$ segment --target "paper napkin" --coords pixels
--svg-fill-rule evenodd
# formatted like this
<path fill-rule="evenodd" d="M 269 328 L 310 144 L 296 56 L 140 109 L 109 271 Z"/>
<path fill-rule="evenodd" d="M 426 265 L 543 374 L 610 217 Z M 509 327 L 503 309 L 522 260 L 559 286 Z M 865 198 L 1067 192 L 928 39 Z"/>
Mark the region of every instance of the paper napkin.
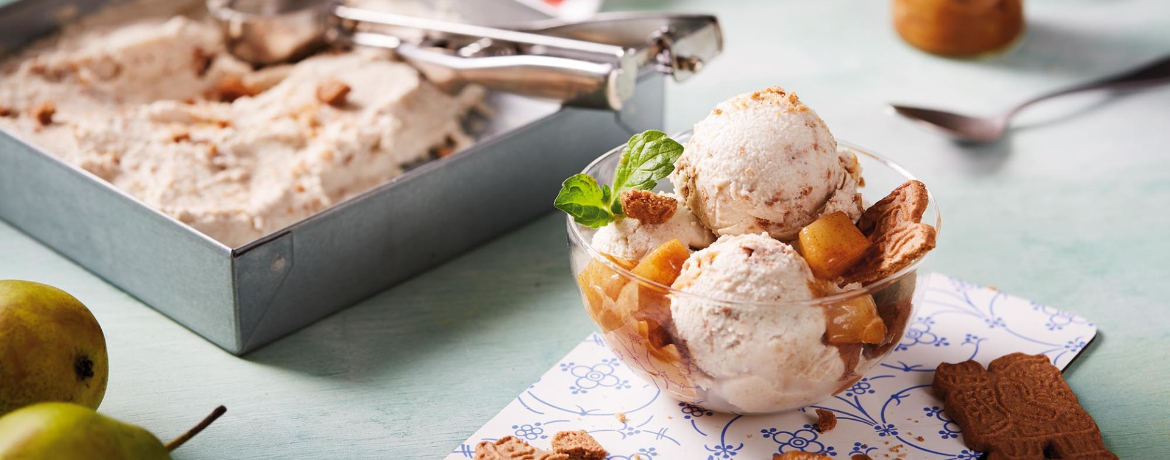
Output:
<path fill-rule="evenodd" d="M 936 274 L 931 277 L 926 298 L 895 351 L 847 391 L 801 410 L 766 416 L 745 416 L 717 413 L 675 401 L 633 374 L 609 351 L 597 333 L 589 336 L 464 443 L 450 453 L 446 460 L 472 458 L 477 442 L 513 435 L 545 449 L 556 431 L 585 429 L 609 451 L 611 460 L 769 460 L 774 453 L 805 451 L 842 459 L 861 453 L 876 459 L 977 459 L 980 454 L 964 447 L 958 426 L 949 419 L 941 402 L 929 390 L 937 364 L 973 359 L 985 364 L 1012 351 L 1046 355 L 1062 370 L 1083 350 L 1096 334 L 1096 326 L 1086 319 L 994 290 Z M 824 434 L 812 428 L 817 408 L 836 412 L 838 427 Z"/>

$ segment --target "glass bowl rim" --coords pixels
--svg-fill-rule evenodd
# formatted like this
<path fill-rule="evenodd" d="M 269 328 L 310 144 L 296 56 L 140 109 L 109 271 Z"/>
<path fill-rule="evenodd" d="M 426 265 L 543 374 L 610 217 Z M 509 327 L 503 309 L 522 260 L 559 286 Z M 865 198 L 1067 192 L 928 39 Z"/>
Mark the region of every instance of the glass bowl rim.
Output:
<path fill-rule="evenodd" d="M 771 302 L 763 301 L 746 301 L 722 299 L 679 290 L 638 275 L 616 263 L 609 257 L 593 248 L 581 233 L 581 226 L 573 221 L 572 216 L 566 215 L 567 232 L 572 243 L 583 247 L 593 260 L 599 261 L 607 267 L 625 278 L 662 291 L 672 297 L 683 298 L 708 304 L 748 307 L 803 306 L 819 306 L 837 304 L 868 294 L 877 292 L 889 286 L 918 269 L 931 254 L 933 250 L 926 253 L 904 268 L 862 288 L 846 290 L 832 295 L 807 300 Z M 908 170 L 890 159 L 846 141 L 837 140 L 838 148 L 843 147 L 857 155 L 862 155 L 874 160 L 902 175 L 908 180 L 918 180 Z M 928 208 L 934 211 L 936 240 L 941 232 L 942 216 L 932 192 L 927 186 Z M 626 145 L 622 144 L 603 154 L 591 162 L 581 171 L 585 174 L 596 168 L 598 164 L 621 152 Z M 670 137 L 683 142 L 692 135 L 692 130 L 685 130 Z"/>

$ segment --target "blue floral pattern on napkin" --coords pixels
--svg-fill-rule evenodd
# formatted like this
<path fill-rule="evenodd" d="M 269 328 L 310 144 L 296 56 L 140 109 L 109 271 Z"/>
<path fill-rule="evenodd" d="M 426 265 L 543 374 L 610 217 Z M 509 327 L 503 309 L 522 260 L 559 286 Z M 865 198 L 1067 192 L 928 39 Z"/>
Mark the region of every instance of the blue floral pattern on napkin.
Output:
<path fill-rule="evenodd" d="M 1081 317 L 938 274 L 931 276 L 926 298 L 894 352 L 854 385 L 839 394 L 800 410 L 765 416 L 746 416 L 718 413 L 671 399 L 637 377 L 612 354 L 594 333 L 465 442 L 451 451 L 446 460 L 473 458 L 475 444 L 512 434 L 545 449 L 556 431 L 586 429 L 609 451 L 608 460 L 692 460 L 766 459 L 776 452 L 803 451 L 845 459 L 855 454 L 937 460 L 976 460 L 980 454 L 964 447 L 959 428 L 946 414 L 945 407 L 929 390 L 937 364 L 975 359 L 985 364 L 998 356 L 1017 351 L 1047 355 L 1058 368 L 1066 367 L 1096 334 L 1095 324 Z M 825 434 L 813 428 L 815 408 L 835 412 L 839 422 L 835 429 Z"/>

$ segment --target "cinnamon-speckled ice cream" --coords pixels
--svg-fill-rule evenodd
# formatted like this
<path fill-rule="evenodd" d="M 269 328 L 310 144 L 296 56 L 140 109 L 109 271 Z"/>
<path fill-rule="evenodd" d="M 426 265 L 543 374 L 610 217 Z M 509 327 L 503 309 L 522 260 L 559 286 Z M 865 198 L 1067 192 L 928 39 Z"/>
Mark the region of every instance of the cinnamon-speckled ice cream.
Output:
<path fill-rule="evenodd" d="M 761 233 L 722 237 L 707 248 L 694 253 L 683 265 L 681 273 L 672 288 L 702 297 L 672 296 L 670 309 L 676 335 L 685 345 L 694 363 L 704 373 L 695 382 L 707 393 L 706 407 L 735 412 L 763 412 L 800 405 L 817 395 L 827 394 L 839 386 L 845 365 L 837 348 L 823 341 L 826 326 L 823 308 L 814 305 L 777 307 L 780 303 L 812 300 L 817 296 L 814 291 L 817 282 L 806 263 L 792 247 Z M 719 299 L 739 303 L 719 304 L 705 299 Z"/>
<path fill-rule="evenodd" d="M 158 2 L 141 0 L 107 9 L 64 28 L 59 35 L 34 45 L 5 63 L 0 78 L 0 126 L 36 144 L 231 247 L 237 247 L 293 223 L 401 174 L 406 167 L 471 143 L 460 124 L 464 114 L 482 99 L 478 87 L 453 96 L 440 92 L 410 66 L 393 60 L 388 53 L 375 50 L 323 53 L 300 62 L 255 70 L 226 52 L 219 27 L 206 17 L 202 1 Z M 317 93 L 324 84 L 350 89 L 341 100 L 331 100 Z M 47 102 L 56 107 L 49 115 L 44 109 Z"/>
<path fill-rule="evenodd" d="M 795 94 L 776 87 L 737 96 L 718 105 L 709 116 L 697 124 L 670 179 L 700 220 L 717 235 L 734 235 L 763 232 L 783 241 L 793 240 L 800 229 L 823 215 L 840 210 L 856 221 L 862 210 L 857 184 L 861 172 L 852 153 L 838 151 L 835 139 L 825 124 L 815 112 L 800 102 Z"/>
<path fill-rule="evenodd" d="M 705 248 L 715 240 L 714 235 L 701 224 L 690 209 L 674 194 L 661 194 L 668 197 L 676 199 L 677 209 L 665 223 L 646 223 L 631 217 L 618 217 L 614 222 L 599 229 L 592 238 L 591 243 L 594 249 L 609 255 L 629 260 L 637 261 L 652 250 L 673 239 L 679 239 L 681 243 L 693 249 Z"/>

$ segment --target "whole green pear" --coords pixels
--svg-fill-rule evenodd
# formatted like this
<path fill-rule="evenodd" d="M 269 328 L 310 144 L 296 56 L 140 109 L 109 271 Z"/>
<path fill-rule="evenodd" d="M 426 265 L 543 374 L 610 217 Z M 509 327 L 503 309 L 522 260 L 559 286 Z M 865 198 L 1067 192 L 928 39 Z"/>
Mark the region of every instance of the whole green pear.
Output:
<path fill-rule="evenodd" d="M 46 402 L 25 407 L 12 412 L 0 418 L 0 460 L 77 460 L 147 460 L 170 459 L 169 451 L 160 440 L 143 428 L 122 422 L 98 413 L 90 408 L 74 404 L 57 402 Z"/>
<path fill-rule="evenodd" d="M 0 415 L 30 404 L 49 401 L 71 402 L 96 409 L 103 399 L 108 379 L 108 361 L 105 340 L 100 326 L 90 311 L 78 300 L 64 291 L 48 285 L 26 281 L 0 280 Z"/>
<path fill-rule="evenodd" d="M 88 407 L 63 402 L 46 402 L 27 406 L 0 417 L 0 460 L 146 460 L 171 459 L 169 453 L 195 436 L 226 412 L 226 407 L 219 406 L 196 426 L 164 445 L 158 438 L 143 428 L 105 416 Z"/>

